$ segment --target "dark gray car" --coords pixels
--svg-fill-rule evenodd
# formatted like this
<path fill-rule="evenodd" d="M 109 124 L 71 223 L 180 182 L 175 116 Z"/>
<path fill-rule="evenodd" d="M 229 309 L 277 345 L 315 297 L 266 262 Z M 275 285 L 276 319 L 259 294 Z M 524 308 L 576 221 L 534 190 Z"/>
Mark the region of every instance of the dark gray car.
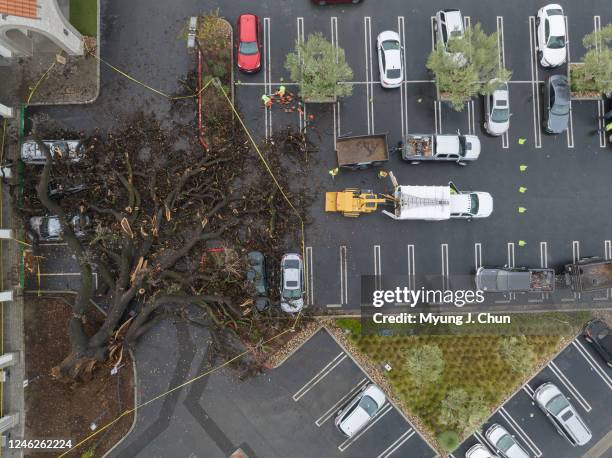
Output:
<path fill-rule="evenodd" d="M 546 79 L 544 87 L 544 100 L 543 127 L 546 133 L 553 134 L 558 134 L 564 132 L 568 127 L 570 111 L 570 90 L 567 77 L 563 75 L 552 75 Z"/>
<path fill-rule="evenodd" d="M 255 305 L 257 309 L 261 311 L 267 308 L 269 304 L 269 300 L 267 296 L 267 275 L 264 255 L 258 251 L 253 251 L 248 253 L 247 258 L 248 258 L 249 268 L 247 271 L 247 281 L 252 282 L 256 292 Z"/>

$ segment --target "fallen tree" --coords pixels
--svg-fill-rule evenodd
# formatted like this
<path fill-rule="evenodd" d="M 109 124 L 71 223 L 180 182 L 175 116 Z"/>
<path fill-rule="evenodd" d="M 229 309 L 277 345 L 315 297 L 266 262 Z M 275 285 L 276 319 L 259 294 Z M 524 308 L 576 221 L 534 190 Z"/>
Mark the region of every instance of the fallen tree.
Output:
<path fill-rule="evenodd" d="M 166 130 L 151 117 L 138 114 L 118 132 L 86 138 L 79 162 L 53 156 L 40 138 L 52 136 L 36 125 L 33 134 L 48 160 L 37 176 L 32 167 L 26 175 L 24 217 L 41 211 L 58 216 L 63 230 L 63 237 L 79 264 L 81 283 L 72 306 L 72 315 L 68 329 L 72 352 L 53 370 L 59 379 L 80 380 L 89 378 L 97 365 L 108 360 L 119 361 L 125 346 L 131 346 L 169 312 L 179 314 L 184 306 L 197 306 L 205 316 L 218 348 L 226 350 L 227 357 L 235 355 L 271 332 L 277 332 L 291 324 L 273 308 L 262 314 L 253 307 L 253 287 L 245 281 L 246 252 L 255 249 L 263 252 L 269 260 L 270 285 L 275 284 L 278 259 L 287 246 L 295 244 L 299 220 L 279 193 L 274 191 L 272 180 L 261 169 L 245 135 L 230 122 L 215 121 L 215 136 L 208 153 L 197 144 L 190 126 L 175 126 Z M 290 197 L 299 208 L 310 201 L 302 190 L 292 190 L 288 184 L 291 176 L 269 145 L 267 153 Z M 94 334 L 86 334 L 84 324 L 85 312 L 94 299 L 106 310 L 106 319 Z M 79 192 L 51 198 L 49 194 L 49 182 L 60 178 L 65 188 L 78 185 L 85 188 Z M 70 221 L 75 214 L 87 215 L 91 222 L 85 238 L 77 237 Z M 243 369 L 253 370 L 257 357 L 243 358 Z M 270 299 L 278 300 L 276 288 L 270 287 Z M 101 282 L 96 291 L 93 279 L 94 270 Z M 28 194 L 35 187 L 35 197 Z"/>

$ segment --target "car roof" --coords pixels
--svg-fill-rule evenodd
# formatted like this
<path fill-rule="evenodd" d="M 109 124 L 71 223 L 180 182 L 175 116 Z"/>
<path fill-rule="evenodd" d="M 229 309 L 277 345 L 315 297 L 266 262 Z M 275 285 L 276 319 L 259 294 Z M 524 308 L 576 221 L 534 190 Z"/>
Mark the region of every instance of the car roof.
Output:
<path fill-rule="evenodd" d="M 459 151 L 459 136 L 455 135 L 436 135 L 437 147 L 437 152 L 445 154 L 457 154 Z"/>
<path fill-rule="evenodd" d="M 549 83 L 554 87 L 555 95 L 555 103 L 559 98 L 564 102 L 569 103 L 570 97 L 569 85 L 568 84 L 567 77 L 563 75 L 553 75 L 549 77 Z"/>
<path fill-rule="evenodd" d="M 445 20 L 447 28 L 451 30 L 458 28 L 463 31 L 463 21 L 462 16 L 460 10 L 454 9 L 448 9 L 444 10 Z"/>
<path fill-rule="evenodd" d="M 240 35 L 239 39 L 242 41 L 256 41 L 256 32 L 257 16 L 252 14 L 242 14 L 238 19 L 240 26 Z"/>

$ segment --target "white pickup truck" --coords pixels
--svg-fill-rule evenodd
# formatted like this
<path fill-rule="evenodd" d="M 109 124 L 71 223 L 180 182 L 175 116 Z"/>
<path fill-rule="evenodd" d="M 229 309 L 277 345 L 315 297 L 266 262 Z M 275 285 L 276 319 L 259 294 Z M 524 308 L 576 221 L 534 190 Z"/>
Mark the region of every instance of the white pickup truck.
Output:
<path fill-rule="evenodd" d="M 453 218 L 462 218 L 467 219 L 489 217 L 493 210 L 493 200 L 491 195 L 486 192 L 460 191 L 451 183 L 446 186 L 396 186 L 394 193 L 394 212 L 384 210 L 383 213 L 396 220 L 423 220 L 434 221 L 447 220 Z"/>
<path fill-rule="evenodd" d="M 475 161 L 479 157 L 481 150 L 481 144 L 479 138 L 474 135 L 463 135 L 458 133 L 457 135 L 451 134 L 447 135 L 431 134 L 410 134 L 405 137 L 403 141 L 403 145 L 401 149 L 402 159 L 415 165 L 422 162 L 431 161 L 454 162 L 460 165 L 465 165 L 469 162 Z"/>

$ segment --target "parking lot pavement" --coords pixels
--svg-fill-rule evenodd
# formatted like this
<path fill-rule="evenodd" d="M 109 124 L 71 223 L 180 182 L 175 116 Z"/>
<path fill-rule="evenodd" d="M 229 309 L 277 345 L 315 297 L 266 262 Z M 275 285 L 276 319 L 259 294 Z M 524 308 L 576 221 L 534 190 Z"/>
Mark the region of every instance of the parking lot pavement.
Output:
<path fill-rule="evenodd" d="M 612 413 L 609 408 L 612 403 L 612 369 L 605 365 L 589 344 L 581 336 L 576 338 L 548 364 L 494 413 L 478 432 L 468 438 L 451 456 L 456 458 L 463 457 L 466 450 L 477 442 L 486 443 L 482 433 L 493 423 L 499 423 L 507 429 L 531 456 L 538 458 L 545 457 L 573 458 L 584 454 L 610 432 L 612 421 Z M 593 435 L 591 440 L 586 446 L 574 448 L 556 432 L 555 428 L 532 400 L 533 390 L 545 382 L 552 382 L 563 392 L 589 427 Z"/>
<path fill-rule="evenodd" d="M 469 2 L 462 9 L 465 19 L 473 25 L 479 21 L 487 33 L 499 31 L 499 58 L 513 74 L 510 84 L 511 126 L 508 134 L 499 138 L 488 137 L 483 130 L 484 105 L 482 97 L 474 97 L 461 113 L 451 110 L 447 103 L 436 101 L 436 87 L 424 65 L 432 46 L 432 20 L 438 5 L 417 5 L 409 10 L 391 0 L 383 11 L 367 2 L 355 7 L 316 8 L 308 4 L 284 11 L 282 18 L 269 10 L 264 11 L 271 37 L 268 53 L 272 69 L 268 81 L 288 77 L 281 65 L 296 38 L 318 31 L 345 50 L 347 61 L 354 71 L 354 94 L 329 107 L 335 114 L 313 121 L 312 133 L 319 149 L 309 177 L 317 195 L 309 212 L 310 222 L 306 235 L 310 272 L 309 306 L 355 309 L 360 306 L 360 276 L 369 274 L 402 275 L 414 274 L 416 288 L 444 275 L 454 278 L 452 284 L 470 284 L 479 257 L 480 265 L 495 266 L 512 262 L 517 266 L 547 266 L 558 269 L 574 258 L 577 246 L 581 256 L 610 256 L 606 249 L 612 236 L 607 228 L 607 193 L 612 157 L 604 138 L 594 132 L 598 125 L 597 117 L 606 109 L 600 101 L 572 102 L 570 130 L 564 135 L 549 136 L 541 131 L 543 83 L 549 74 L 567 74 L 567 65 L 551 70 L 541 69 L 535 60 L 535 9 L 519 9 L 507 2 L 495 2 L 485 10 Z M 391 158 L 384 168 L 393 171 L 401 184 L 445 185 L 450 179 L 463 190 L 489 191 L 494 197 L 494 213 L 488 218 L 479 221 L 395 222 L 381 214 L 363 215 L 357 220 L 323 212 L 324 192 L 353 186 L 381 193 L 392 191 L 389 181 L 377 179 L 376 170 L 343 171 L 332 180 L 327 172 L 335 167 L 334 132 L 340 136 L 387 132 Z M 461 168 L 451 164 L 406 165 L 392 149 L 405 133 L 457 132 L 478 134 L 483 152 L 477 162 Z M 397 30 L 405 47 L 406 81 L 401 89 L 383 90 L 378 82 L 378 66 L 375 43 L 377 34 L 384 29 Z M 569 61 L 578 61 L 584 52 L 580 37 L 610 20 L 605 2 L 593 1 L 581 9 L 570 3 L 565 8 L 570 38 Z M 236 91 L 249 125 L 260 137 L 265 136 L 259 86 L 240 86 Z M 285 121 L 299 127 L 299 119 L 272 108 L 272 131 L 280 129 Z M 581 298 L 567 292 L 562 304 L 578 307 Z M 598 300 L 597 307 L 612 307 L 611 301 Z M 321 106 L 307 105 L 307 111 L 325 111 Z M 262 76 L 239 76 L 240 80 L 262 79 Z M 537 304 L 538 296 L 527 298 Z M 506 298 L 492 298 L 501 304 Z"/>
<path fill-rule="evenodd" d="M 301 413 L 304 428 L 315 427 L 320 437 L 320 446 L 327 448 L 318 450 L 319 456 L 375 457 L 382 458 L 393 456 L 428 457 L 436 456 L 435 452 L 394 405 L 387 403 L 379 413 L 356 435 L 349 439 L 341 435 L 333 424 L 336 413 L 370 382 L 368 377 L 328 332 L 322 329 L 312 337 L 272 374 L 273 380 L 290 398 L 294 405 Z"/>
<path fill-rule="evenodd" d="M 61 242 L 44 242 L 39 244 L 36 253 L 37 262 L 35 263 L 31 272 L 26 272 L 25 279 L 25 291 L 35 292 L 42 291 L 77 291 L 80 283 L 80 275 L 78 263 L 66 244 Z M 94 273 L 94 284 L 97 285 L 97 274 Z"/>

